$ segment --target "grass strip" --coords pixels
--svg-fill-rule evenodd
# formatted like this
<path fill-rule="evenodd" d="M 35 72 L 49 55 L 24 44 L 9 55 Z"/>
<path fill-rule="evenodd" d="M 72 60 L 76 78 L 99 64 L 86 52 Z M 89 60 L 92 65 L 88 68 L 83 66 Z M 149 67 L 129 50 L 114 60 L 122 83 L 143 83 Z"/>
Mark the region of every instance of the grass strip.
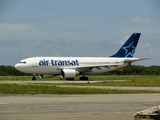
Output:
<path fill-rule="evenodd" d="M 87 82 L 89 83 L 85 84 L 87 83 L 65 83 L 61 85 L 66 85 L 81 86 L 123 86 L 138 87 L 160 87 L 160 79 L 158 80 L 133 80 L 119 81 L 114 82 L 110 81 L 110 82 L 105 81 L 94 83 Z"/>
<path fill-rule="evenodd" d="M 90 81 L 99 80 L 133 80 L 131 81 L 138 80 L 158 80 L 156 81 L 160 80 L 160 75 L 97 75 L 95 76 L 88 76 Z M 21 81 L 31 81 L 32 77 L 33 76 L 0 76 L 0 81 L 6 80 Z M 37 77 L 37 81 L 43 81 L 48 80 L 46 81 L 61 80 L 66 80 L 58 76 L 51 78 L 39 78 L 37 75 L 36 79 Z M 79 77 L 75 77 L 75 80 L 79 80 Z"/>
<path fill-rule="evenodd" d="M 75 88 L 71 87 L 69 88 L 63 87 L 59 87 L 55 85 L 37 85 L 33 84 L 27 85 L 9 84 L 0 84 L 0 93 L 3 94 L 131 94 L 135 93 L 133 94 L 144 93 L 160 93 L 159 91 L 155 91 L 139 90 L 119 90 L 111 89 L 89 88 Z"/>

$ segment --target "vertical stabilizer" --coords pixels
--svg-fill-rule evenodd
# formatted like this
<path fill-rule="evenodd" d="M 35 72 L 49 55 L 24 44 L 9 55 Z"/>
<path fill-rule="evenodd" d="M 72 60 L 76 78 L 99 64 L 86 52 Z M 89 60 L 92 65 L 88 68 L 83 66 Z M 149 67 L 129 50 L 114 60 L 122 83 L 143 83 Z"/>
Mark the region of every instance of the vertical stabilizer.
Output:
<path fill-rule="evenodd" d="M 109 57 L 133 57 L 138 43 L 141 33 L 133 33 L 129 38 L 124 44 L 118 51 L 117 53 Z"/>

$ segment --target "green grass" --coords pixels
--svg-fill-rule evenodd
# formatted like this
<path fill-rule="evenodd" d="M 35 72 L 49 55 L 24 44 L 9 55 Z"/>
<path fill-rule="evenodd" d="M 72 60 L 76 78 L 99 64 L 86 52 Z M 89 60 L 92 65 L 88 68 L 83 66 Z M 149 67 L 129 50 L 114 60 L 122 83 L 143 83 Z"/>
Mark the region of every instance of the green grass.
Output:
<path fill-rule="evenodd" d="M 160 75 L 107 75 L 109 76 L 105 75 L 107 76 L 90 76 L 89 79 L 92 80 L 145 80 L 143 79 L 147 80 L 151 80 L 160 79 Z"/>
<path fill-rule="evenodd" d="M 0 81 L 32 81 L 32 76 L 0 76 Z M 64 79 L 60 77 L 46 78 L 41 78 L 38 76 L 36 76 L 37 81 L 47 81 L 60 80 L 64 80 Z"/>
<path fill-rule="evenodd" d="M 70 85 L 85 86 L 130 86 L 134 87 L 132 86 L 137 87 L 135 86 L 140 87 L 160 87 L 160 79 L 156 80 L 157 79 L 153 80 L 149 80 L 146 79 L 142 80 L 128 80 L 120 82 L 116 81 L 118 82 L 109 82 L 105 81 L 96 83 L 89 83 L 89 81 L 86 85 L 86 83 L 67 83 L 64 85 Z"/>
<path fill-rule="evenodd" d="M 0 94 L 128 94 L 135 93 L 133 94 L 144 93 L 160 93 L 160 92 L 156 91 L 137 90 L 122 90 L 106 89 L 89 88 L 73 88 L 59 87 L 55 85 L 34 85 L 36 84 L 26 85 L 10 84 L 0 84 Z"/>
<path fill-rule="evenodd" d="M 104 89 L 90 88 L 86 88 L 62 87 L 56 86 L 61 84 L 55 83 L 57 84 L 38 84 L 38 81 L 37 84 L 19 85 L 21 84 L 0 84 L 0 93 L 3 94 L 120 94 L 139 93 L 160 93 L 160 91 L 156 91 L 136 90 L 120 90 Z M 116 76 L 90 76 L 90 80 L 87 82 L 94 80 L 99 80 L 103 82 L 97 83 L 88 83 L 90 84 L 82 83 L 84 84 L 79 83 L 69 84 L 70 83 L 64 84 L 61 85 L 86 86 L 135 86 L 154 87 L 160 87 L 160 76 L 120 76 L 114 75 Z M 0 81 L 6 80 L 7 81 L 31 81 L 31 77 L 17 77 L 13 76 L 15 77 L 0 77 Z M 37 81 L 54 80 L 65 80 L 59 77 L 55 77 L 53 78 L 46 78 L 40 79 L 42 78 L 37 78 Z M 126 80 L 122 82 L 107 82 L 107 80 Z M 78 80 L 78 77 L 76 77 L 76 80 Z"/>
<path fill-rule="evenodd" d="M 83 86 L 81 85 L 86 86 L 135 86 L 150 87 L 160 87 L 160 76 L 106 76 L 106 77 L 105 81 L 101 80 L 99 80 L 103 82 L 93 83 L 87 84 L 85 83 L 86 84 L 82 83 L 67 83 L 64 85 L 79 85 Z M 116 80 L 126 80 L 122 82 L 123 81 L 118 82 L 118 81 L 115 82 L 115 79 Z M 107 80 L 114 80 L 114 81 L 114 82 L 110 82 L 112 81 L 107 82 Z M 89 81 L 87 82 L 89 83 Z"/>
<path fill-rule="evenodd" d="M 160 75 L 98 75 L 96 76 L 88 76 L 90 81 L 99 80 L 145 80 L 143 79 L 153 80 L 157 79 L 158 80 L 160 79 Z M 7 80 L 22 81 L 31 81 L 32 77 L 33 76 L 0 76 L 0 81 Z M 58 76 L 51 78 L 39 78 L 37 75 L 36 79 L 37 77 L 37 81 L 43 81 L 48 80 L 46 81 L 59 80 L 66 80 Z M 75 80 L 79 80 L 79 77 L 75 77 Z"/>

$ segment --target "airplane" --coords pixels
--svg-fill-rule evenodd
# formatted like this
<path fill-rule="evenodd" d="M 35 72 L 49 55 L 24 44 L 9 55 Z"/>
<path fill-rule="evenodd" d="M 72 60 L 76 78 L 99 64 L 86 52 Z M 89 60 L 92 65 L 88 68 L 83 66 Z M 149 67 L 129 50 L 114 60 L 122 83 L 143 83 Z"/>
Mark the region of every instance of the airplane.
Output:
<path fill-rule="evenodd" d="M 106 72 L 115 70 L 123 67 L 127 65 L 131 65 L 131 63 L 136 62 L 142 60 L 146 60 L 150 58 L 135 58 L 133 57 L 139 40 L 141 33 L 133 33 L 118 51 L 114 54 L 108 57 L 33 57 L 24 59 L 15 65 L 15 68 L 20 71 L 25 73 L 32 74 L 32 80 L 36 80 L 36 75 L 38 75 L 43 78 L 47 77 L 51 77 L 58 76 L 58 75 L 67 80 L 74 80 L 75 76 L 80 76 L 80 80 L 88 80 L 88 76 L 87 78 L 86 75 L 91 75 L 104 73 Z"/>

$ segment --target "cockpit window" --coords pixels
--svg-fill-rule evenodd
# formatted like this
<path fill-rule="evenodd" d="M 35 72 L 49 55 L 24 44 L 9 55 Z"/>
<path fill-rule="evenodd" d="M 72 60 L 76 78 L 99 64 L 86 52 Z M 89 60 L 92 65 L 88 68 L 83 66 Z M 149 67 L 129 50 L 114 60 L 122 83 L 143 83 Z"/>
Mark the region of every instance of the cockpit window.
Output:
<path fill-rule="evenodd" d="M 26 62 L 25 61 L 21 61 L 18 63 L 22 64 L 26 64 Z"/>

